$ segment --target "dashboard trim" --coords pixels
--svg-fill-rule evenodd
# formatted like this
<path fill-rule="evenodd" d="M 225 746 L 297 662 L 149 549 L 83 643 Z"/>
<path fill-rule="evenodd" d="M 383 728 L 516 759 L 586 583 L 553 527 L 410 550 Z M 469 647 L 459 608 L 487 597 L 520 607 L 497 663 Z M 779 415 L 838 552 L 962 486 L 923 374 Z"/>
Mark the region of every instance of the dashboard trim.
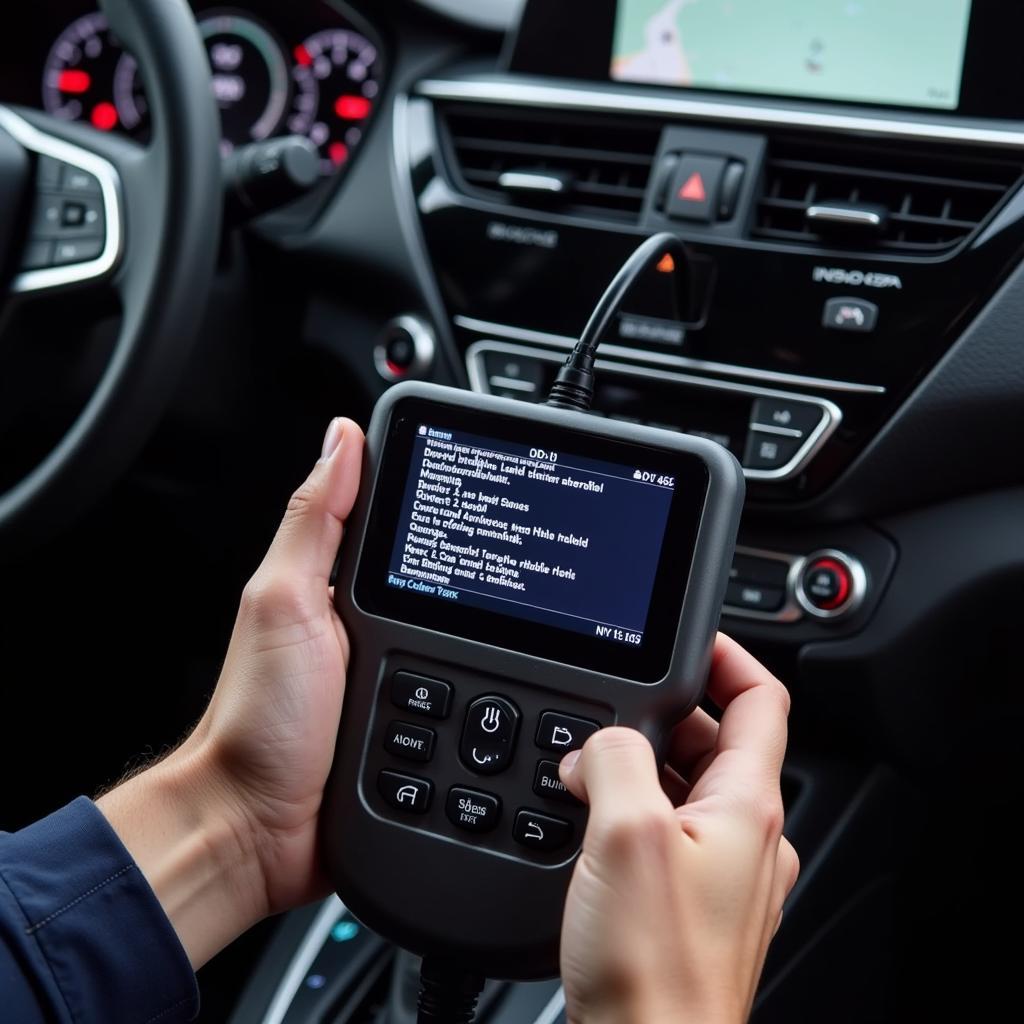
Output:
<path fill-rule="evenodd" d="M 415 89 L 419 95 L 435 100 L 495 103 L 534 107 L 550 107 L 589 112 L 645 115 L 785 128 L 804 128 L 953 144 L 967 143 L 994 148 L 1024 149 L 1024 131 L 924 120 L 920 121 L 776 106 L 733 103 L 687 97 L 643 93 L 612 88 L 598 82 L 588 88 L 517 81 L 505 81 L 486 76 L 469 76 L 462 79 L 429 78 L 419 83 Z"/>
<path fill-rule="evenodd" d="M 613 374 L 663 381 L 668 380 L 694 387 L 742 394 L 762 398 L 793 400 L 819 406 L 823 413 L 822 419 L 790 461 L 777 469 L 765 470 L 742 468 L 747 480 L 777 482 L 789 479 L 801 472 L 837 429 L 843 418 L 842 411 L 832 402 L 823 398 L 794 394 L 737 383 L 720 381 L 611 361 L 599 358 L 595 363 L 595 368 Z M 494 352 L 525 356 L 548 362 L 558 363 L 562 360 L 558 353 L 487 339 L 474 343 L 466 352 L 466 364 L 472 390 L 482 394 L 490 394 L 483 363 L 484 353 Z"/>
<path fill-rule="evenodd" d="M 792 374 L 716 362 L 607 344 L 602 344 L 600 350 L 605 355 L 683 369 L 720 374 L 778 384 L 805 387 L 854 394 L 884 395 L 887 389 L 882 386 Z M 575 338 L 501 324 L 460 315 L 453 318 L 456 325 L 472 332 L 520 341 L 553 346 L 571 350 L 577 342 Z"/>
<path fill-rule="evenodd" d="M 0 125 L 24 148 L 36 154 L 51 157 L 94 175 L 100 183 L 106 222 L 106 239 L 103 251 L 96 259 L 80 263 L 21 272 L 14 277 L 10 287 L 14 293 L 29 293 L 89 281 L 103 276 L 113 269 L 121 252 L 123 237 L 120 197 L 121 192 L 119 175 L 114 166 L 105 159 L 81 147 L 46 134 L 8 108 L 0 105 Z"/>

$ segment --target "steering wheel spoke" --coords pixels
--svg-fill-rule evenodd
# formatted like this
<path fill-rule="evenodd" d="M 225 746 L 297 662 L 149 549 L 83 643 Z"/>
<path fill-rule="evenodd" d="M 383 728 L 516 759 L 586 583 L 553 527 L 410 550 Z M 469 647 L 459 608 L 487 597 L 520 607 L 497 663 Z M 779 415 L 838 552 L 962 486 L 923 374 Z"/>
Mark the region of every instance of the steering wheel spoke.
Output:
<path fill-rule="evenodd" d="M 31 156 L 33 168 L 28 190 L 29 217 L 20 256 L 11 260 L 16 270 L 9 289 L 16 294 L 46 292 L 70 285 L 110 278 L 125 251 L 125 175 L 134 176 L 146 157 L 142 148 L 124 139 L 105 136 L 33 111 L 26 111 L 0 106 L 0 127 Z"/>

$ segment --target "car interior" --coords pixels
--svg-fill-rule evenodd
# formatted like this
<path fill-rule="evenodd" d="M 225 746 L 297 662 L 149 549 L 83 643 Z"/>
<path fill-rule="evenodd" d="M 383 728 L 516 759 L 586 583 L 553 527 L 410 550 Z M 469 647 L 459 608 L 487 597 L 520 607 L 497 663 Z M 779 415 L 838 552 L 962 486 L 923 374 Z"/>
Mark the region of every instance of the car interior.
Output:
<path fill-rule="evenodd" d="M 720 626 L 771 668 L 793 696 L 785 775 L 786 830 L 803 866 L 769 955 L 752 1016 L 755 1023 L 1003 1018 L 1018 993 L 1012 935 L 1024 905 L 1014 827 L 1021 811 L 1022 658 L 1014 649 L 1024 605 L 1024 79 L 1018 48 L 1024 10 L 995 0 L 472 0 L 190 0 L 48 0 L 7 10 L 0 38 L 0 543 L 3 679 L 0 828 L 13 831 L 170 750 L 198 719 L 215 685 L 242 588 L 264 554 L 291 493 L 313 465 L 330 417 L 346 414 L 365 427 L 376 401 L 397 381 L 426 381 L 529 403 L 542 402 L 611 279 L 644 238 L 667 231 L 684 244 L 690 283 L 682 305 L 666 290 L 662 265 L 643 275 L 602 337 L 593 415 L 713 440 L 741 462 L 747 493 Z M 369 930 L 335 896 L 256 927 L 200 971 L 201 1021 L 259 1024 L 401 1024 L 415 1020 L 419 962 Z M 476 1019 L 487 1024 L 562 1023 L 566 999 L 554 980 L 487 983 Z"/>

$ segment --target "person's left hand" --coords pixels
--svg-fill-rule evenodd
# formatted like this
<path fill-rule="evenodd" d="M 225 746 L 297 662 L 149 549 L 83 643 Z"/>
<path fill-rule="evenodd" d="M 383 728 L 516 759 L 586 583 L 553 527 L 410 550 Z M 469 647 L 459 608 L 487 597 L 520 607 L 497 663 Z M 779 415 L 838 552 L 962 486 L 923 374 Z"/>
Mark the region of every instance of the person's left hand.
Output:
<path fill-rule="evenodd" d="M 222 673 L 208 709 L 189 738 L 163 761 L 102 797 L 98 803 L 150 882 L 196 968 L 259 918 L 306 902 L 329 889 L 317 866 L 317 823 L 323 789 L 331 766 L 342 703 L 349 648 L 346 632 L 334 608 L 328 579 L 359 487 L 363 437 L 357 424 L 338 418 L 330 424 L 319 463 L 293 496 L 268 554 L 245 589 Z"/>

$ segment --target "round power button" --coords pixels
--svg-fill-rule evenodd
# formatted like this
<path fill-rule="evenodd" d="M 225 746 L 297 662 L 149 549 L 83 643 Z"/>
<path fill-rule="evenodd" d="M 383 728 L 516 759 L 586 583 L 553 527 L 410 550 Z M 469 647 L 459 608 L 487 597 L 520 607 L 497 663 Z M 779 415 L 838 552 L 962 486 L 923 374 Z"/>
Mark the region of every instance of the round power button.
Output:
<path fill-rule="evenodd" d="M 800 574 L 796 589 L 797 600 L 806 612 L 818 618 L 830 619 L 849 614 L 861 604 L 866 592 L 866 574 L 862 564 L 855 558 L 842 552 L 830 550 L 816 552 L 808 557 Z"/>

